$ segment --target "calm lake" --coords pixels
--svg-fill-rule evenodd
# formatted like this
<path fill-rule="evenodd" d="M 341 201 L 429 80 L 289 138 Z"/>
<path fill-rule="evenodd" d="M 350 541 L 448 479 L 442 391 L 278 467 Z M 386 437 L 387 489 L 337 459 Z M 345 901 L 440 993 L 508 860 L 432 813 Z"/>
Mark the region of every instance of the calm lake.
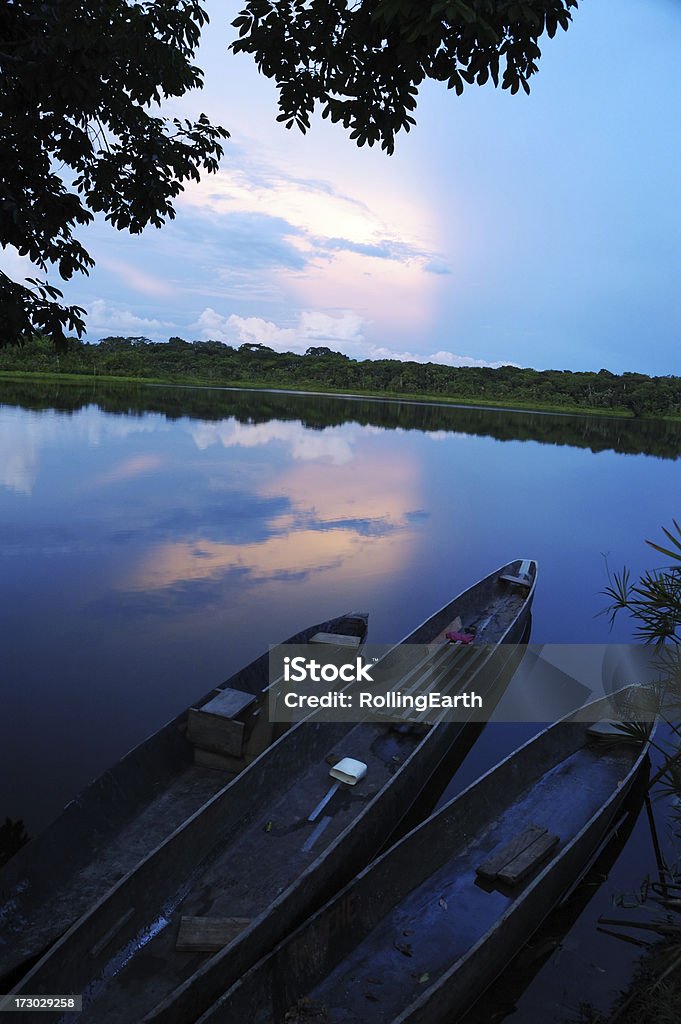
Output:
<path fill-rule="evenodd" d="M 91 779 L 151 732 L 263 650 L 302 627 L 348 611 L 369 611 L 371 642 L 396 641 L 455 594 L 513 557 L 536 558 L 541 566 L 531 631 L 533 643 L 629 642 L 632 626 L 623 618 L 611 632 L 603 610 L 607 570 L 627 563 L 635 574 L 658 561 L 645 544 L 677 513 L 681 425 L 261 392 L 148 387 L 5 384 L 0 384 L 0 611 L 2 683 L 0 817 L 22 818 L 31 834 L 38 830 Z M 563 1020 L 575 1007 L 574 970 L 583 978 L 578 998 L 608 1001 L 637 952 L 609 937 L 593 938 L 593 906 L 569 934 L 560 962 L 553 957 L 520 1004 L 516 1020 Z M 608 912 L 613 886 L 637 888 L 645 871 L 650 845 L 643 814 L 597 906 Z M 527 727 L 491 725 L 484 732 L 461 773 L 461 785 L 529 735 Z M 580 951 L 588 927 L 588 957 Z"/>

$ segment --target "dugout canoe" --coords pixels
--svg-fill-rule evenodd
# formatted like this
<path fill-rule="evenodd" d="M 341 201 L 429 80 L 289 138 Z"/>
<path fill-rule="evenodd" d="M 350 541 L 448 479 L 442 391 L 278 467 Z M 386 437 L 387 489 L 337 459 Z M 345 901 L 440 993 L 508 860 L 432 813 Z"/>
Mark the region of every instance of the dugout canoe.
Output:
<path fill-rule="evenodd" d="M 13 991 L 37 993 L 52 991 L 83 993 L 85 1008 L 80 1020 L 107 1024 L 145 1019 L 170 1022 L 195 1020 L 223 991 L 375 856 L 440 764 L 465 738 L 470 722 L 452 720 L 410 729 L 367 719 L 358 723 L 321 721 L 316 714 L 291 728 L 112 889 L 92 911 L 76 922 Z M 536 562 L 515 559 L 452 600 L 391 649 L 379 663 L 386 672 L 404 657 L 403 644 L 431 644 L 452 626 L 465 630 L 477 625 L 476 643 L 458 647 L 445 642 L 436 647 L 425 675 L 432 677 L 433 665 L 456 691 L 480 682 L 490 694 L 517 644 L 526 634 L 537 577 Z M 329 788 L 329 765 L 346 755 L 364 762 L 369 770 L 355 786 L 343 786 L 324 810 L 323 821 L 310 819 Z M 222 928 L 218 953 L 209 949 L 215 928 Z M 203 935 L 186 936 L 187 925 L 203 928 Z"/>
<path fill-rule="evenodd" d="M 198 1019 L 197 1024 L 221 1024 L 242 1019 L 257 1024 L 348 1024 L 367 1019 L 376 1024 L 437 1024 L 458 1021 L 519 951 L 549 913 L 587 870 L 638 778 L 648 770 L 649 737 L 595 739 L 589 722 L 571 715 L 545 730 L 503 760 L 370 865 L 339 894 L 255 966 Z M 578 713 L 579 718 L 612 716 L 611 699 L 600 699 Z"/>
<path fill-rule="evenodd" d="M 501 1007 L 518 1007 L 525 993 L 543 969 L 552 961 L 551 970 L 564 976 L 564 998 L 572 988 L 571 966 L 579 959 L 576 944 L 567 941 L 567 957 L 563 949 L 570 932 L 583 914 L 594 918 L 595 910 L 590 904 L 604 901 L 611 902 L 614 882 L 609 883 L 611 872 L 627 844 L 644 808 L 649 785 L 648 773 L 641 772 L 584 872 L 571 887 L 533 935 L 462 1019 L 467 1024 L 488 1024 Z M 586 1001 L 599 980 L 592 976 L 581 993 Z"/>
<path fill-rule="evenodd" d="M 44 831 L 22 847 L 0 872 L 0 990 L 6 991 L 69 927 L 214 794 L 219 791 L 275 737 L 267 720 L 263 701 L 268 687 L 269 651 L 213 689 L 139 745 L 83 790 Z M 351 637 L 359 647 L 367 636 L 367 615 L 362 613 L 339 616 L 297 632 L 287 643 L 305 643 L 318 634 L 320 638 Z M 224 735 L 220 735 L 215 724 L 221 725 Z M 217 705 L 218 715 L 209 713 Z"/>

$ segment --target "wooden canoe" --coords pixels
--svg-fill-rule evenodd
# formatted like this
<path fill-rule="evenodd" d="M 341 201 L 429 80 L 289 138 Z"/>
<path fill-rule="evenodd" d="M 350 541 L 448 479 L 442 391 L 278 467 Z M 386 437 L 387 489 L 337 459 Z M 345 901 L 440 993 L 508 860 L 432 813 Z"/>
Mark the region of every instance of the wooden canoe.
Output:
<path fill-rule="evenodd" d="M 131 1023 L 146 1016 L 158 1021 L 192 1020 L 271 948 L 375 857 L 439 765 L 464 739 L 470 723 L 458 721 L 406 730 L 375 721 L 325 723 L 315 715 L 289 729 L 264 753 L 182 825 L 70 929 L 14 990 L 18 992 L 72 992 L 85 994 L 84 1021 Z M 526 634 L 536 582 L 536 562 L 516 560 L 498 569 L 440 609 L 401 642 L 429 643 L 460 617 L 463 629 L 478 625 L 477 644 L 458 648 L 446 644 L 436 656 L 451 659 L 451 674 L 460 690 L 484 676 L 489 692 L 514 647 Z M 187 918 L 226 927 L 237 919 L 248 922 L 217 954 L 175 948 L 186 935 Z M 342 787 L 325 810 L 322 821 L 309 819 L 329 788 L 329 765 L 345 755 L 357 758 L 369 766 L 365 777 L 353 787 Z M 400 653 L 396 644 L 379 664 L 387 664 Z M 504 656 L 489 671 L 495 650 Z M 528 574 L 520 584 L 513 581 L 524 568 Z"/>
<path fill-rule="evenodd" d="M 376 1024 L 438 1024 L 458 1021 L 516 954 L 562 897 L 587 870 L 638 777 L 647 770 L 649 740 L 604 742 L 591 737 L 589 724 L 572 715 L 545 730 L 498 764 L 381 856 L 326 905 L 255 966 L 200 1017 L 200 1024 L 247 1020 L 251 1024 L 353 1024 L 367 1019 Z M 545 830 L 544 855 L 526 845 L 530 829 Z M 588 705 L 590 717 L 597 721 L 611 706 L 607 698 Z"/>
<path fill-rule="evenodd" d="M 268 686 L 269 660 L 268 651 L 210 692 L 123 757 L 116 765 L 88 785 L 43 832 L 22 848 L 0 872 L 0 988 L 6 991 L 66 929 L 107 893 L 109 889 L 227 783 L 271 741 L 264 697 Z M 189 716 L 199 719 L 204 707 L 231 695 L 236 702 L 232 719 L 222 716 L 231 754 L 220 753 L 220 742 L 207 744 L 215 749 L 203 750 L 188 737 Z M 366 614 L 346 615 L 317 624 L 295 634 L 287 643 L 304 643 L 318 633 L 354 636 L 363 643 L 367 629 Z"/>
<path fill-rule="evenodd" d="M 603 898 L 607 898 L 607 890 L 612 891 L 612 882 L 608 885 L 611 873 L 628 842 L 643 810 L 649 787 L 648 773 L 641 772 L 631 791 L 583 873 L 561 899 L 529 941 L 504 968 L 499 976 L 475 1003 L 471 1011 L 464 1015 L 465 1024 L 488 1024 L 498 1013 L 499 1006 L 516 1007 L 535 979 L 552 959 L 554 973 L 559 961 L 563 964 L 560 953 L 573 927 L 601 891 Z M 574 948 L 574 943 L 568 942 L 568 947 Z M 594 916 L 593 907 L 589 913 Z M 583 995 L 588 996 L 585 988 Z"/>

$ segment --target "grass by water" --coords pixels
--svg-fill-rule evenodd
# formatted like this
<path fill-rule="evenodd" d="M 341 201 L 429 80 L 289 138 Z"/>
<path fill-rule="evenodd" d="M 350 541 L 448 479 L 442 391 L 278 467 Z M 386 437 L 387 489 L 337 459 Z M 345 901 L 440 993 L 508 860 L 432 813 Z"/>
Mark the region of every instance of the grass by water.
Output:
<path fill-rule="evenodd" d="M 47 383 L 108 384 L 129 384 L 236 390 L 267 390 L 283 393 L 378 400 L 400 401 L 464 407 L 574 415 L 587 415 L 612 418 L 633 418 L 631 411 L 623 408 L 606 409 L 575 405 L 556 405 L 508 400 L 492 401 L 475 396 L 435 395 L 383 391 L 357 390 L 350 392 L 340 389 L 326 388 L 321 392 L 317 385 L 304 386 L 299 384 L 291 388 L 283 388 L 281 384 L 267 381 L 240 380 L 232 382 L 217 382 L 205 379 L 170 376 L 165 378 L 22 371 L 0 371 L 0 380 L 34 381 Z M 662 417 L 671 420 L 681 420 L 681 417 Z"/>

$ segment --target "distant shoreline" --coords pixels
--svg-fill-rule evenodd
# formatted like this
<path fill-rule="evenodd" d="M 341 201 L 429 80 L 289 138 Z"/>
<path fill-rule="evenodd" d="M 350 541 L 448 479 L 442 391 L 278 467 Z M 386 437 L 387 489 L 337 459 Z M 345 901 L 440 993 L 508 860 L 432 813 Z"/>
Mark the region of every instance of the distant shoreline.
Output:
<path fill-rule="evenodd" d="M 136 377 L 31 371 L 0 370 L 0 381 L 32 381 L 48 383 L 81 384 L 129 384 L 212 390 L 239 391 L 261 391 L 271 393 L 371 401 L 383 401 L 485 410 L 515 412 L 530 412 L 548 415 L 576 415 L 612 419 L 664 420 L 681 423 L 681 416 L 645 416 L 635 417 L 630 410 L 619 408 L 607 409 L 576 405 L 572 406 L 537 403 L 533 404 L 513 401 L 496 402 L 470 396 L 464 397 L 361 390 L 349 392 L 341 389 L 320 390 L 301 386 L 286 388 L 268 382 L 242 381 L 232 384 L 218 384 L 209 380 L 148 377 Z"/>

